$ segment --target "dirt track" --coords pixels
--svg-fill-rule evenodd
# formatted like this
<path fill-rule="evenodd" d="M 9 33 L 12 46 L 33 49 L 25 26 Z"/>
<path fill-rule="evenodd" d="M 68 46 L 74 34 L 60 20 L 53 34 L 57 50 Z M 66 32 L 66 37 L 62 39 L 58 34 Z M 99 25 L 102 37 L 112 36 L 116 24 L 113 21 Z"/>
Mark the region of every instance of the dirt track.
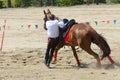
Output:
<path fill-rule="evenodd" d="M 46 50 L 47 33 L 43 28 L 43 10 L 48 8 L 54 13 L 58 16 L 62 18 L 74 19 L 78 22 L 90 22 L 90 23 L 96 31 L 104 36 L 107 40 L 111 48 L 111 55 L 118 65 L 120 65 L 120 35 L 119 37 L 120 31 L 120 5 L 92 5 L 88 6 L 84 5 L 84 6 L 62 7 L 48 7 L 36 8 L 14 9 L 1 9 L 0 12 L 0 26 L 4 25 L 3 24 L 3 20 L 6 19 L 7 21 L 7 27 L 9 24 L 10 28 L 11 29 L 5 31 L 5 37 L 3 49 L 3 52 L 0 53 L 0 80 L 94 80 L 120 80 L 120 67 L 111 65 L 107 59 L 102 60 L 102 69 L 98 69 L 96 66 L 96 60 L 90 55 L 89 55 L 84 51 L 80 49 L 79 50 L 78 54 L 82 64 L 86 65 L 88 67 L 86 68 L 77 68 L 76 63 L 71 50 L 70 48 L 63 48 L 59 51 L 57 64 L 51 64 L 52 68 L 53 69 L 48 69 L 42 62 L 44 58 L 45 48 Z M 97 52 L 98 53 L 100 53 L 100 49 L 93 44 L 92 45 L 93 50 Z M 35 24 L 39 25 L 39 29 L 35 29 L 34 25 L 37 25 Z M 26 26 L 30 24 L 31 26 L 30 31 Z M 117 20 L 117 24 L 114 24 L 113 20 Z M 95 21 L 97 21 L 97 25 L 96 26 Z M 2 30 L 0 33 L 2 36 Z M 20 26 L 23 25 L 23 27 Z"/>

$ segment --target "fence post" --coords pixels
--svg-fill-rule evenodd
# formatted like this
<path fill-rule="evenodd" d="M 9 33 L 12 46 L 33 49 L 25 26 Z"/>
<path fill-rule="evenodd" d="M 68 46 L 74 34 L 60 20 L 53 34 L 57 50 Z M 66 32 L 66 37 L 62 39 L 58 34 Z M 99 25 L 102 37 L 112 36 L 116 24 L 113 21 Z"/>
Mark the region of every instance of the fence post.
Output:
<path fill-rule="evenodd" d="M 5 18 L 4 22 L 2 35 L 1 45 L 0 50 L 2 52 L 3 45 L 5 32 L 6 23 L 6 19 Z"/>

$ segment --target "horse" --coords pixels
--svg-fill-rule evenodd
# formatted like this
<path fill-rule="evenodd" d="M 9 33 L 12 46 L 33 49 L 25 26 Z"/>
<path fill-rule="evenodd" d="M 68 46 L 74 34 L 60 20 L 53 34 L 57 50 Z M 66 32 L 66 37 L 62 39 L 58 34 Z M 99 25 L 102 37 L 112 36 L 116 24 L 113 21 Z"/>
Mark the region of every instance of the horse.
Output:
<path fill-rule="evenodd" d="M 97 61 L 97 65 L 100 69 L 101 67 L 101 60 L 102 60 L 107 57 L 111 64 L 115 64 L 115 62 L 110 55 L 111 54 L 111 50 L 109 45 L 104 37 L 96 31 L 95 31 L 90 24 L 82 23 L 74 23 L 69 30 L 64 40 L 60 41 L 56 47 L 55 51 L 54 52 L 54 59 L 55 57 L 54 61 L 58 60 L 57 59 L 57 53 L 61 47 L 62 48 L 64 45 L 68 45 L 71 46 L 73 53 L 74 56 L 76 60 L 78 66 L 82 65 L 81 64 L 78 58 L 78 55 L 77 55 L 75 47 L 78 46 L 83 50 L 87 52 L 89 54 L 93 56 Z M 98 54 L 91 49 L 91 45 L 92 43 L 97 45 L 103 53 L 101 59 Z M 44 26 L 47 26 L 45 25 L 47 20 L 48 20 L 49 15 L 52 14 L 50 10 L 48 8 L 47 13 L 44 9 L 43 11 L 45 16 L 44 19 Z"/>

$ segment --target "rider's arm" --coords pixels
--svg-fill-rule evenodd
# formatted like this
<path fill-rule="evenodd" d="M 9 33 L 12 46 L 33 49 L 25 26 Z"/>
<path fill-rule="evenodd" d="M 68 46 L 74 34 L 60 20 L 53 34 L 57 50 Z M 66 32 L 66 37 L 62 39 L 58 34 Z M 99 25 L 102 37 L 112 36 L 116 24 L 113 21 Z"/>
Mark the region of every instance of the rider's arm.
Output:
<path fill-rule="evenodd" d="M 59 21 L 58 24 L 59 27 L 62 28 L 64 27 L 64 22 L 63 21 Z"/>

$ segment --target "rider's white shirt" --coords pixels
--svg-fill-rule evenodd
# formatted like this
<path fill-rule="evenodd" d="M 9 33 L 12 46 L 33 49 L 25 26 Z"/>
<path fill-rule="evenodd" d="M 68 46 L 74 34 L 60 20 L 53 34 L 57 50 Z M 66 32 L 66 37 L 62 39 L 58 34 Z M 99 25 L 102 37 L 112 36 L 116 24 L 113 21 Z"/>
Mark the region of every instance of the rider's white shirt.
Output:
<path fill-rule="evenodd" d="M 48 37 L 53 38 L 55 38 L 59 36 L 59 34 L 58 21 L 56 20 L 50 20 L 46 22 L 46 27 L 48 30 Z"/>
<path fill-rule="evenodd" d="M 58 22 L 59 27 L 63 28 L 65 24 L 64 24 L 63 20 L 62 20 Z"/>
<path fill-rule="evenodd" d="M 50 20 L 46 22 L 46 27 L 48 30 L 48 37 L 53 38 L 55 38 L 59 36 L 59 27 L 63 28 L 60 26 L 64 23 L 61 22 L 61 23 L 57 20 Z"/>

